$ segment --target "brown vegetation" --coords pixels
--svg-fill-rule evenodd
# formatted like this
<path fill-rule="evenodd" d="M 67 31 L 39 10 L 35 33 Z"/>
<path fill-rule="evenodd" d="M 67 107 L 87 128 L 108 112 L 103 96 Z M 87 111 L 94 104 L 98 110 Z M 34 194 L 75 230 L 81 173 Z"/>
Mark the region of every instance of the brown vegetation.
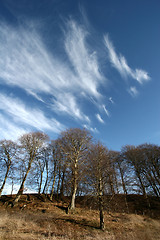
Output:
<path fill-rule="evenodd" d="M 0 240 L 12 240 L 16 239 L 23 240 L 51 240 L 73 239 L 80 240 L 84 239 L 89 240 L 95 239 L 120 240 L 138 240 L 136 239 L 145 240 L 156 240 L 160 239 L 160 203 L 158 199 L 154 197 L 150 198 L 151 207 L 149 210 L 147 205 L 145 204 L 143 196 L 134 195 L 128 196 L 128 208 L 130 213 L 126 212 L 124 195 L 115 196 L 116 199 L 111 199 L 111 196 L 106 196 L 105 202 L 109 202 L 104 212 L 105 224 L 105 230 L 101 231 L 99 228 L 99 211 L 96 210 L 96 205 L 94 205 L 94 199 L 85 197 L 78 198 L 76 201 L 77 207 L 74 211 L 70 210 L 69 214 L 67 214 L 67 207 L 70 201 L 66 196 L 63 200 L 55 200 L 55 196 L 52 202 L 44 195 L 32 194 L 28 195 L 23 194 L 19 202 L 12 208 L 8 203 L 13 200 L 16 196 L 2 196 L 0 202 Z"/>
<path fill-rule="evenodd" d="M 38 132 L 33 132 L 22 135 L 17 142 L 7 141 L 4 140 L 0 141 L 0 196 L 5 187 L 6 182 L 12 187 L 11 196 L 14 189 L 14 185 L 19 185 L 20 187 L 16 195 L 12 197 L 2 196 L 0 200 L 5 215 L 1 214 L 2 224 L 1 229 L 4 234 L 3 239 L 10 239 L 23 237 L 34 239 L 116 239 L 158 239 L 158 232 L 160 209 L 160 146 L 149 144 L 144 144 L 137 146 L 124 146 L 120 152 L 110 150 L 101 143 L 94 140 L 89 132 L 85 129 L 71 128 L 61 133 L 58 139 L 50 141 L 48 136 L 44 133 Z M 23 194 L 26 187 L 39 193 L 32 195 L 25 195 Z M 136 219 L 139 219 L 140 224 L 137 224 Z M 24 223 L 25 229 L 20 225 Z M 142 215 L 141 217 L 136 214 Z"/>

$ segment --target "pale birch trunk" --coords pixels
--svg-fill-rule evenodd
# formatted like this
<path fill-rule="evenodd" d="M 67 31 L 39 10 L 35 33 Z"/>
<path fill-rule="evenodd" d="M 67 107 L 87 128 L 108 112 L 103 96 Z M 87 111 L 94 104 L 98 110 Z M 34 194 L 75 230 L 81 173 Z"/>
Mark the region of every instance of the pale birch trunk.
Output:
<path fill-rule="evenodd" d="M 76 182 L 73 187 L 73 191 L 71 201 L 70 209 L 75 209 L 75 201 L 76 197 L 77 187 Z"/>
<path fill-rule="evenodd" d="M 78 174 L 77 170 L 78 166 L 78 159 L 75 159 L 74 167 L 73 180 L 73 187 L 72 196 L 71 200 L 70 209 L 75 209 L 75 203 L 77 188 L 77 178 Z"/>

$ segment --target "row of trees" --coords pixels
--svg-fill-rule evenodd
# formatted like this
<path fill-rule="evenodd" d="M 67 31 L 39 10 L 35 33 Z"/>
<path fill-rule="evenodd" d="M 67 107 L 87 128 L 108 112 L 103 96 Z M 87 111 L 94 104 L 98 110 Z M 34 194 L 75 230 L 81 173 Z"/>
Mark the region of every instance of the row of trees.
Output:
<path fill-rule="evenodd" d="M 103 195 L 108 194 L 113 195 L 123 193 L 126 195 L 132 193 L 138 193 L 143 194 L 146 199 L 149 194 L 160 197 L 160 146 L 149 144 L 145 144 L 138 146 L 124 146 L 120 152 L 108 150 L 106 146 L 99 142 L 95 142 L 88 130 L 76 128 L 65 130 L 61 133 L 58 139 L 50 141 L 48 136 L 44 133 L 38 132 L 32 132 L 24 135 L 16 142 L 5 140 L 0 141 L 0 179 L 1 183 L 0 190 L 1 195 L 7 181 L 11 184 L 13 189 L 15 183 L 20 185 L 20 187 L 14 200 L 15 204 L 23 193 L 26 186 L 40 193 L 50 194 L 51 201 L 54 194 L 61 196 L 66 195 L 71 196 L 70 208 L 74 210 L 76 195 L 88 195 L 97 196 L 100 214 L 100 224 L 102 229 L 104 228 L 103 213 Z"/>

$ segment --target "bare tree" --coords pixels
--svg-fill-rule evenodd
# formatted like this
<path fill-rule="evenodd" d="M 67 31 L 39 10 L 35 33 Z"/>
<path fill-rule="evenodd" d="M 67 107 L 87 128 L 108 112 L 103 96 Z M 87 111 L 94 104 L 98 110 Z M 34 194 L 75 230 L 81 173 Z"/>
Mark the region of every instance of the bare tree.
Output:
<path fill-rule="evenodd" d="M 77 128 L 72 128 L 74 129 L 69 129 L 66 131 L 62 132 L 60 138 L 59 137 L 59 142 L 61 149 L 62 153 L 66 156 L 66 160 L 68 164 L 68 168 L 71 168 L 72 178 L 71 184 L 72 182 L 71 198 L 70 209 L 74 209 L 75 207 L 75 200 L 77 191 L 78 183 L 80 177 L 79 173 L 81 166 L 86 160 L 88 153 L 88 147 L 90 143 L 92 138 L 90 134 L 87 130 L 83 129 L 84 130 Z"/>
<path fill-rule="evenodd" d="M 61 138 L 59 143 L 59 141 L 57 141 L 57 148 L 59 144 L 59 148 L 58 156 L 57 169 L 57 187 L 56 194 L 57 192 L 57 197 L 63 198 L 64 194 L 64 191 L 68 190 L 68 185 L 71 185 L 71 181 L 72 180 L 68 179 L 70 170 L 69 171 L 68 165 L 69 167 L 69 163 L 67 159 L 67 155 L 63 152 L 65 151 L 61 151 Z M 67 184 L 66 182 L 67 179 Z"/>
<path fill-rule="evenodd" d="M 24 158 L 27 165 L 26 171 L 22 180 L 20 187 L 13 204 L 19 201 L 20 197 L 23 193 L 24 189 L 24 185 L 28 175 L 31 169 L 33 161 L 36 159 L 41 151 L 41 148 L 45 146 L 44 145 L 49 139 L 48 135 L 45 134 L 40 132 L 30 132 L 32 133 L 25 134 L 20 138 L 21 148 L 23 150 L 24 150 L 22 155 Z"/>
<path fill-rule="evenodd" d="M 128 194 L 127 189 L 126 178 L 128 167 L 128 166 L 125 160 L 121 154 L 119 153 L 117 153 L 117 161 L 116 159 L 117 169 L 119 170 L 121 182 L 122 188 L 125 195 L 127 195 Z"/>
<path fill-rule="evenodd" d="M 1 169 L 2 167 L 3 171 L 6 171 L 5 174 L 2 185 L 0 189 L 0 198 L 2 193 L 2 192 L 5 186 L 6 181 L 10 170 L 13 158 L 15 156 L 16 152 L 16 145 L 13 141 L 7 140 L 4 140 L 0 141 L 0 157 Z"/>
<path fill-rule="evenodd" d="M 88 169 L 87 171 L 89 175 L 90 180 L 89 180 L 91 188 L 92 194 L 94 194 L 97 196 L 99 209 L 100 221 L 100 229 L 104 230 L 105 226 L 104 224 L 103 203 L 104 191 L 106 184 L 108 180 L 108 176 L 106 176 L 106 170 L 108 159 L 108 149 L 101 144 L 102 143 L 98 143 L 93 145 L 92 145 L 90 149 L 90 152 L 88 164 Z"/>
<path fill-rule="evenodd" d="M 34 167 L 35 175 L 34 180 L 35 178 L 38 185 L 38 194 L 41 194 L 41 190 L 43 181 L 43 177 L 46 164 L 46 147 L 44 147 L 38 155 L 35 160 L 34 163 L 35 166 Z"/>
<path fill-rule="evenodd" d="M 58 173 L 58 167 L 59 163 L 61 160 L 61 154 L 62 156 L 60 149 L 60 147 L 57 140 L 56 141 L 52 141 L 51 146 L 51 158 L 52 170 L 51 168 L 52 173 L 51 177 L 52 181 L 52 184 L 50 197 L 51 201 L 53 199 L 54 189 L 55 187 L 56 177 Z"/>
<path fill-rule="evenodd" d="M 144 197 L 147 198 L 147 195 L 146 188 L 143 176 L 143 165 L 141 157 L 140 151 L 137 147 L 133 146 L 130 146 L 128 145 L 124 147 L 123 146 L 122 151 L 123 157 L 126 159 L 127 163 L 134 167 L 133 168 L 133 169 L 137 178 L 139 187 L 141 192 L 142 192 Z"/>
<path fill-rule="evenodd" d="M 112 195 L 112 197 L 119 191 L 118 187 L 117 170 L 116 166 L 117 152 L 115 151 L 109 150 L 111 151 L 108 151 L 106 159 L 106 164 L 105 168 L 106 174 L 108 180 L 107 181 L 108 184 L 106 185 L 107 189 L 106 190 L 108 189 L 108 193 Z"/>
<path fill-rule="evenodd" d="M 44 153 L 45 168 L 45 181 L 43 189 L 43 192 L 41 193 L 46 194 L 48 193 L 49 177 L 49 169 L 50 171 L 49 167 L 50 169 L 49 163 L 50 165 L 50 146 L 47 146 L 47 149 L 45 146 Z"/>
<path fill-rule="evenodd" d="M 142 166 L 142 170 L 143 178 L 145 179 L 146 183 L 147 192 L 152 193 L 158 197 L 160 196 L 160 147 L 150 144 L 142 144 L 137 147 L 139 151 L 139 155 L 140 155 Z"/>
<path fill-rule="evenodd" d="M 160 147 L 155 145 L 149 144 L 141 144 L 143 145 L 135 146 L 126 146 L 122 149 L 121 156 L 126 161 L 127 165 L 133 167 L 133 170 L 138 181 L 137 182 L 140 189 L 145 198 L 147 198 L 147 194 L 153 194 L 157 196 L 158 198 L 160 195 L 160 189 L 159 191 L 160 183 Z"/>

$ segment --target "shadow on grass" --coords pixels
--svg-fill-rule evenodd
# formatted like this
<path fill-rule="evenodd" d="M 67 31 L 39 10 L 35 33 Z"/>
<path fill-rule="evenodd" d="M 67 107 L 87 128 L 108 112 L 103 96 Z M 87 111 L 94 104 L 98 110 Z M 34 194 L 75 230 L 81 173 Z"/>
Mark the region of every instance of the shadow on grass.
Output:
<path fill-rule="evenodd" d="M 69 218 L 69 215 L 68 218 L 56 218 L 56 220 L 59 220 L 72 223 L 76 225 L 78 225 L 84 227 L 88 227 L 92 229 L 100 229 L 96 224 L 95 222 L 95 224 L 92 222 L 90 222 L 83 218 L 84 219 L 78 220 L 77 220 L 73 218 L 70 217 L 72 216 L 71 214 Z M 59 206 L 55 206 L 65 212 L 67 214 L 69 214 L 69 207 Z"/>
<path fill-rule="evenodd" d="M 70 216 L 62 218 L 55 218 L 56 221 L 60 221 L 72 223 L 72 224 L 77 225 L 82 227 L 86 227 L 92 229 L 100 229 L 98 225 L 97 227 L 97 224 L 90 221 L 90 222 L 88 221 L 84 218 L 80 220 L 79 220 L 72 218 L 72 215 L 70 215 Z M 68 209 L 67 207 L 57 206 L 57 207 L 61 209 L 65 212 L 69 210 L 66 209 Z"/>
<path fill-rule="evenodd" d="M 0 199 L 0 202 L 5 206 L 7 206 L 11 205 L 12 207 L 13 203 L 12 205 L 13 197 L 14 196 L 2 195 Z"/>
<path fill-rule="evenodd" d="M 66 219 L 63 219 L 67 222 L 69 222 L 74 224 L 77 225 L 84 227 L 87 227 L 93 229 L 101 229 L 97 226 L 95 225 L 97 224 L 93 225 L 93 223 L 89 223 L 86 219 L 77 220 L 73 219 L 68 219 L 70 218 Z"/>
<path fill-rule="evenodd" d="M 68 209 L 69 211 L 68 207 L 60 206 L 57 205 L 56 207 L 60 209 L 66 213 L 67 215 L 68 213 Z"/>

